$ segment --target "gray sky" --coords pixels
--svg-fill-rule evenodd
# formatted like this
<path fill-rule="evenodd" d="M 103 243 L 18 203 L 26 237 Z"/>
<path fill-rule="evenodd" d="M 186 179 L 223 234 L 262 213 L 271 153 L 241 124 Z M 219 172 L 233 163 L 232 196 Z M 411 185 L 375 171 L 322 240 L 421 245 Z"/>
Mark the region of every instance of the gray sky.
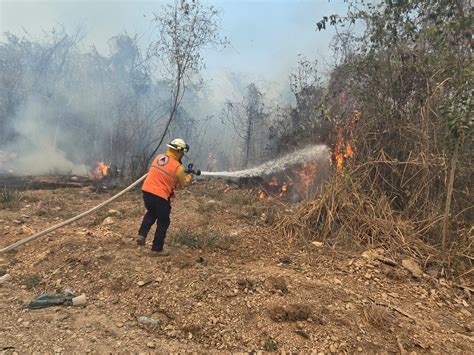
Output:
<path fill-rule="evenodd" d="M 328 45 L 333 34 L 332 30 L 317 32 L 314 25 L 322 16 L 335 13 L 343 14 L 348 5 L 342 0 L 308 0 L 304 1 L 292 0 L 218 0 L 206 2 L 222 10 L 221 34 L 230 38 L 232 46 L 220 52 L 209 51 L 204 54 L 207 68 L 204 74 L 209 80 L 225 71 L 244 73 L 253 80 L 260 78 L 267 80 L 287 80 L 289 72 L 296 64 L 298 54 L 303 54 L 309 59 L 317 59 L 322 63 L 331 60 Z M 158 12 L 165 1 L 117 0 L 92 1 L 88 0 L 0 0 L 0 29 L 2 33 L 8 31 L 21 35 L 26 31 L 34 37 L 41 38 L 43 31 L 49 31 L 52 27 L 62 25 L 70 32 L 82 25 L 86 36 L 82 43 L 86 48 L 93 43 L 101 52 L 106 53 L 108 49 L 107 39 L 126 30 L 130 35 L 139 34 L 141 45 L 146 46 L 153 38 L 152 12 Z"/>

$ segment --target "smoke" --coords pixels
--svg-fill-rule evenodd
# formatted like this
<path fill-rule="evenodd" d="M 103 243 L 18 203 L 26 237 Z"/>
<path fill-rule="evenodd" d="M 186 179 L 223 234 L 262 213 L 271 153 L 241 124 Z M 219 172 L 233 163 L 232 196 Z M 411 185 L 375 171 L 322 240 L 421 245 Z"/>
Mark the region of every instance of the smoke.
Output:
<path fill-rule="evenodd" d="M 14 121 L 14 130 L 19 133 L 17 139 L 9 145 L 8 149 L 16 153 L 16 159 L 8 164 L 7 169 L 16 173 L 25 174 L 42 174 L 57 173 L 66 174 L 70 173 L 83 175 L 87 173 L 87 167 L 83 164 L 77 164 L 66 157 L 66 152 L 55 146 L 59 143 L 58 128 L 52 127 L 44 117 L 54 117 L 54 108 L 44 105 L 38 97 L 30 97 L 20 110 Z"/>
<path fill-rule="evenodd" d="M 160 5 L 151 4 L 124 3 L 122 9 L 102 3 L 92 6 L 88 3 L 72 4 L 46 2 L 36 5 L 33 19 L 27 3 L 8 2 L 2 5 L 4 12 L 2 30 L 12 30 L 17 34 L 26 32 L 25 37 L 5 35 L 0 43 L 0 164 L 0 173 L 33 174 L 61 173 L 85 174 L 101 159 L 125 172 L 133 169 L 134 163 L 153 149 L 163 130 L 168 111 L 170 85 L 155 74 L 153 65 L 144 60 L 144 50 L 149 42 L 155 39 L 154 24 L 148 15 L 159 10 Z M 180 122 L 173 125 L 167 139 L 177 136 L 185 138 L 191 145 L 190 160 L 205 169 L 222 170 L 238 167 L 241 163 L 240 140 L 232 130 L 220 123 L 225 102 L 242 100 L 250 83 L 255 83 L 263 93 L 266 106 L 293 103 L 294 97 L 289 93 L 288 76 L 292 66 L 296 66 L 297 54 L 307 49 L 306 53 L 321 52 L 313 45 L 317 35 L 313 29 L 316 16 L 312 11 L 317 6 L 303 3 L 294 8 L 281 4 L 273 8 L 280 16 L 277 21 L 262 22 L 258 19 L 267 18 L 267 5 L 258 2 L 242 4 L 224 2 L 217 6 L 223 9 L 222 35 L 230 37 L 232 46 L 218 53 L 205 53 L 207 66 L 203 72 L 204 86 L 198 89 L 189 87 L 180 111 Z M 66 25 L 61 29 L 43 30 L 58 23 L 59 18 Z M 122 32 L 124 24 L 140 36 L 132 36 Z M 68 34 L 65 29 L 74 28 L 78 23 L 82 29 Z M 102 13 L 110 13 L 105 24 Z M 133 18 L 133 25 L 125 21 Z M 322 36 L 327 39 L 331 37 L 329 33 Z M 114 33 L 123 33 L 111 38 Z"/>

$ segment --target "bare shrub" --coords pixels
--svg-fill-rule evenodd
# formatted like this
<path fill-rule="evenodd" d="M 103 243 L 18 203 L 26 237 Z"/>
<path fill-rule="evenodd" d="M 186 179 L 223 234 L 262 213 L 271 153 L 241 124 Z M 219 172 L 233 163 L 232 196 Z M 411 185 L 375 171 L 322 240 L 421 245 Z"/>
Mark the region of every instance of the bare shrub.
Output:
<path fill-rule="evenodd" d="M 365 311 L 363 313 L 365 321 L 378 329 L 385 329 L 389 328 L 392 322 L 392 316 L 388 310 L 384 307 L 376 305 L 373 305 L 363 310 Z"/>

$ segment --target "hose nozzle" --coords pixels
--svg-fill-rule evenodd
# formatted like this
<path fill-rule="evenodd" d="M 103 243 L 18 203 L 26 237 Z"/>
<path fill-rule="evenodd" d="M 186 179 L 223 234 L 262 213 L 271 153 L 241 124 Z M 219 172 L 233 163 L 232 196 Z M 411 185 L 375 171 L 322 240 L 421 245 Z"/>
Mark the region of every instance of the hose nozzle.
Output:
<path fill-rule="evenodd" d="M 201 175 L 201 170 L 196 169 L 195 171 L 194 169 L 194 165 L 191 163 L 190 163 L 185 170 L 185 173 L 190 174 L 199 175 L 197 176 Z"/>

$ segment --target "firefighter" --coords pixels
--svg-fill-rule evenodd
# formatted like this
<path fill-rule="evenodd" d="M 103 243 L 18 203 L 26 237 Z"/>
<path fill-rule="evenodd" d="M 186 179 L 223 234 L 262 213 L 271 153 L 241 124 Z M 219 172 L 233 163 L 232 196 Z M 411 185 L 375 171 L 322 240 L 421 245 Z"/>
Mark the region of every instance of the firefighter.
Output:
<path fill-rule="evenodd" d="M 183 139 L 177 138 L 172 141 L 166 146 L 169 148 L 165 154 L 159 154 L 152 163 L 150 169 L 142 187 L 143 198 L 145 206 L 147 210 L 140 227 L 136 241 L 138 245 L 145 245 L 147 235 L 153 224 L 157 223 L 151 250 L 151 256 L 167 256 L 171 253 L 163 248 L 167 230 L 170 224 L 171 200 L 174 196 L 175 188 L 188 186 L 192 179 L 192 174 L 186 174 L 181 162 L 184 153 L 189 151 L 189 147 Z"/>

